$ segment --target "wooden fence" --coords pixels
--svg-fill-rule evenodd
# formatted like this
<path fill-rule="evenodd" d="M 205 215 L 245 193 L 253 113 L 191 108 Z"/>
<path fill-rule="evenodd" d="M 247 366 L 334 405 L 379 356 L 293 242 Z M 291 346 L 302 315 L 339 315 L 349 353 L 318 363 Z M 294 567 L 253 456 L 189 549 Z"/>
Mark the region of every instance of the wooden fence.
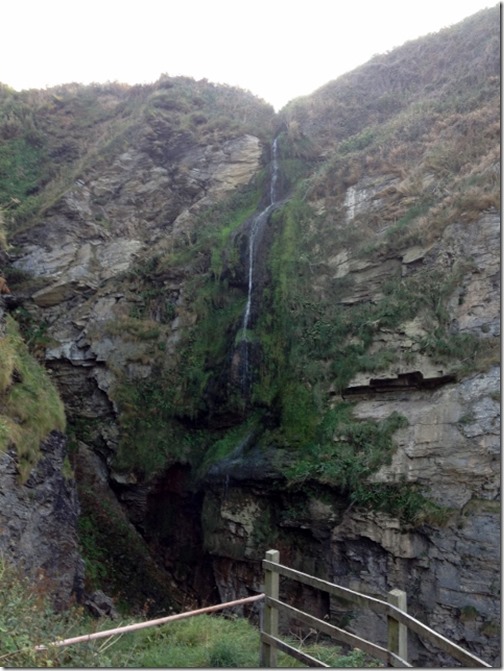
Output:
<path fill-rule="evenodd" d="M 327 667 L 329 666 L 286 643 L 279 638 L 278 625 L 278 614 L 282 612 L 320 632 L 327 634 L 335 640 L 362 650 L 390 666 L 403 668 L 412 666 L 407 660 L 407 631 L 411 630 L 451 655 L 454 659 L 471 668 L 478 667 L 492 668 L 488 664 L 406 613 L 406 594 L 399 590 L 392 590 L 388 596 L 388 602 L 356 592 L 284 566 L 279 563 L 279 551 L 269 549 L 263 562 L 265 573 L 265 605 L 261 635 L 261 650 L 260 659 L 261 667 L 276 667 L 277 649 L 312 667 Z M 318 589 L 387 617 L 388 634 L 387 649 L 299 610 L 281 601 L 279 597 L 279 576 L 286 577 Z"/>
<path fill-rule="evenodd" d="M 265 573 L 265 593 L 165 617 L 74 637 L 36 646 L 35 650 L 42 651 L 53 646 L 58 647 L 76 644 L 156 626 L 197 615 L 214 612 L 241 605 L 265 601 L 260 636 L 260 667 L 276 667 L 277 649 L 312 667 L 328 667 L 324 663 L 279 639 L 278 615 L 280 611 L 341 642 L 362 650 L 388 665 L 403 668 L 413 666 L 407 662 L 407 629 L 425 638 L 466 666 L 491 668 L 491 666 L 406 613 L 406 594 L 399 590 L 393 590 L 389 593 L 387 602 L 345 588 L 279 564 L 279 551 L 269 549 L 263 562 Z M 388 633 L 387 649 L 297 609 L 281 601 L 279 597 L 279 579 L 281 575 L 326 592 L 332 595 L 371 610 L 387 617 Z"/>

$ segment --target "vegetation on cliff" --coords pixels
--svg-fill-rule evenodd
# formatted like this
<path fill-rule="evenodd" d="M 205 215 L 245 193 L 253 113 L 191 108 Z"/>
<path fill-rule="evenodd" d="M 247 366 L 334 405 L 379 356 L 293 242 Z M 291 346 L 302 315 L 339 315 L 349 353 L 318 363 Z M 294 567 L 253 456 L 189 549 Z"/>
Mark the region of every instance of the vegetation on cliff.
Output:
<path fill-rule="evenodd" d="M 0 452 L 4 452 L 13 445 L 16 449 L 20 479 L 24 483 L 40 455 L 40 444 L 53 430 L 64 431 L 66 424 L 64 405 L 56 389 L 43 366 L 33 358 L 21 336 L 16 322 L 9 316 L 6 321 L 5 332 L 0 340 Z"/>
<path fill-rule="evenodd" d="M 196 468 L 212 454 L 222 458 L 236 447 L 232 438 L 238 425 L 255 413 L 257 425 L 269 426 L 263 445 L 290 447 L 292 464 L 287 474 L 296 483 L 307 480 L 330 482 L 352 501 L 375 507 L 394 500 L 393 509 L 411 519 L 419 494 L 405 485 L 364 493 L 361 480 L 387 462 L 393 449 L 392 428 L 401 426 L 391 418 L 381 440 L 382 427 L 351 419 L 351 407 L 337 400 L 357 373 L 377 374 L 392 367 L 403 355 L 394 345 L 375 347 L 376 338 L 420 317 L 426 334 L 416 336 L 415 350 L 455 376 L 486 368 L 499 355 L 495 340 L 452 328 L 450 303 L 472 269 L 470 258 L 442 268 L 426 264 L 405 275 L 399 266 L 382 283 L 374 297 L 348 300 L 355 290 L 353 275 L 336 276 L 327 259 L 343 250 L 368 264 L 399 258 L 413 246 L 430 247 L 451 222 L 475 220 L 485 210 L 499 208 L 498 170 L 499 118 L 498 54 L 494 10 L 479 14 L 457 26 L 379 57 L 307 98 L 294 101 L 280 114 L 280 163 L 289 201 L 273 215 L 274 237 L 267 256 L 267 285 L 263 292 L 255 339 L 260 354 L 250 408 L 229 380 L 228 370 L 245 300 L 242 260 L 235 233 L 259 205 L 259 188 L 265 177 L 227 202 L 202 213 L 198 227 L 172 250 L 143 259 L 130 281 L 139 284 L 143 300 L 127 320 L 113 327 L 151 343 L 147 360 L 155 372 L 140 383 L 119 372 L 120 383 L 111 393 L 119 408 L 120 442 L 113 466 L 149 479 L 175 461 L 187 461 Z M 203 85 L 166 79 L 142 104 L 143 115 L 150 125 L 149 151 L 171 152 L 197 135 L 198 141 L 207 141 L 208 133 L 231 128 L 227 123 L 208 125 L 199 111 L 202 103 L 195 93 Z M 186 276 L 192 274 L 186 289 L 194 325 L 186 330 L 172 359 L 164 356 L 168 325 L 180 314 L 176 303 L 166 304 L 163 281 L 177 273 Z M 347 216 L 346 192 L 364 180 L 384 176 L 390 180 L 375 197 L 382 205 Z M 336 440 L 331 417 L 345 414 L 345 434 L 362 436 L 355 443 Z M 462 65 L 468 54 L 457 51 L 465 42 L 471 54 L 470 74 Z M 483 35 L 489 35 L 483 51 L 477 51 Z M 259 118 L 254 133 L 261 126 L 262 139 L 268 136 Z M 335 459 L 341 467 L 337 476 L 332 472 Z"/>
<path fill-rule="evenodd" d="M 396 150 L 401 143 L 408 144 L 411 156 L 418 155 L 416 141 L 429 132 L 433 121 L 456 114 L 469 116 L 495 99 L 500 75 L 500 37 L 499 32 L 500 8 L 497 4 L 492 9 L 483 10 L 455 25 L 407 43 L 389 52 L 375 56 L 365 64 L 327 84 L 311 95 L 291 101 L 281 112 L 286 124 L 300 137 L 307 136 L 327 156 L 337 147 L 348 151 L 364 149 L 381 137 L 380 149 L 387 150 L 380 127 L 386 129 L 389 122 L 396 117 L 394 138 L 388 133 L 393 145 L 389 150 Z"/>
<path fill-rule="evenodd" d="M 191 78 L 162 76 L 155 84 L 131 86 L 115 83 L 85 86 L 74 84 L 60 86 L 45 90 L 15 91 L 4 85 L 0 86 L 0 207 L 5 208 L 10 231 L 26 228 L 34 215 L 40 216 L 56 203 L 75 181 L 87 171 L 98 171 L 104 162 L 126 150 L 133 143 L 142 146 L 160 162 L 165 163 L 176 157 L 184 146 L 193 145 L 219 144 L 232 137 L 247 132 L 262 138 L 270 137 L 273 111 L 271 107 L 248 92 L 236 88 L 213 84 L 205 80 L 195 81 Z"/>
<path fill-rule="evenodd" d="M 75 450 L 81 441 L 103 455 L 120 496 L 131 485 L 155 489 L 175 464 L 187 467 L 186 488 L 201 507 L 200 495 L 214 476 L 227 488 L 226 465 L 244 461 L 258 471 L 267 463 L 269 483 L 281 484 L 271 495 L 277 510 L 264 510 L 251 527 L 256 559 L 265 542 L 278 541 L 289 547 L 304 543 L 291 532 L 311 500 L 325 499 L 336 520 L 353 506 L 397 516 L 404 526 L 444 522 L 447 513 L 430 501 L 428 487 L 403 481 L 377 482 L 372 479 L 394 456 L 397 435 L 408 423 L 397 411 L 379 420 L 359 419 L 346 393 L 360 376 L 368 380 L 424 361 L 441 372 L 434 384 L 458 381 L 499 361 L 500 347 L 488 323 L 461 329 L 454 315 L 464 301 L 472 277 L 480 272 L 472 258 L 461 258 L 453 231 L 449 250 L 439 244 L 451 226 L 469 225 L 499 209 L 500 114 L 498 8 L 479 14 L 454 27 L 381 56 L 305 98 L 291 102 L 275 120 L 271 107 L 246 92 L 183 78 L 162 77 L 154 86 L 91 85 L 18 93 L 0 88 L 0 203 L 17 246 L 31 242 L 30 231 L 45 236 L 40 221 L 64 215 L 75 184 L 96 178 L 133 148 L 172 176 L 172 200 L 160 189 L 164 209 L 151 206 L 157 228 L 141 218 L 143 248 L 127 271 L 73 294 L 71 333 L 85 327 L 82 348 L 106 342 L 94 359 L 83 363 L 103 371 L 96 392 L 106 399 L 108 411 L 94 418 L 74 404 L 70 420 Z M 147 543 L 158 550 L 178 522 L 172 506 L 139 523 L 144 540 L 96 488 L 89 473 L 81 482 L 81 537 L 90 586 L 108 585 L 124 600 L 124 584 L 137 592 L 128 602 L 136 607 L 149 581 L 159 579 L 155 569 L 135 572 L 135 565 L 148 559 Z M 11 319 L 1 344 L 0 447 L 16 443 L 24 478 L 33 464 L 43 432 L 64 427 L 63 408 L 47 378 L 29 357 Z M 191 225 L 171 234 L 180 212 L 189 209 L 200 185 L 187 184 L 188 168 L 177 163 L 184 151 L 217 151 L 222 144 L 249 133 L 262 141 L 264 169 L 227 199 L 200 208 Z M 247 292 L 246 231 L 252 214 L 262 209 L 268 178 L 268 144 L 277 134 L 284 201 L 274 210 L 261 256 L 260 306 L 250 334 L 253 370 L 250 393 L 240 386 L 236 373 Z M 111 179 L 102 193 L 95 193 L 82 222 L 74 209 L 67 218 L 77 228 L 84 223 L 108 242 L 124 224 L 122 209 L 111 222 L 100 212 L 114 196 Z M 42 349 L 44 324 L 22 309 L 15 313 L 30 346 Z M 6 267 L 7 279 L 27 294 L 39 288 L 39 281 Z M 236 538 L 230 557 L 248 559 Z M 196 658 L 217 665 L 217 649 Z M 102 353 L 107 348 L 128 350 L 122 359 Z M 106 305 L 94 321 L 89 316 L 102 298 Z M 236 661 L 237 651 L 223 651 L 219 660 Z M 134 205 L 139 212 L 150 194 L 143 191 Z M 221 513 L 207 504 L 208 519 Z M 158 651 L 141 661 L 160 660 Z"/>

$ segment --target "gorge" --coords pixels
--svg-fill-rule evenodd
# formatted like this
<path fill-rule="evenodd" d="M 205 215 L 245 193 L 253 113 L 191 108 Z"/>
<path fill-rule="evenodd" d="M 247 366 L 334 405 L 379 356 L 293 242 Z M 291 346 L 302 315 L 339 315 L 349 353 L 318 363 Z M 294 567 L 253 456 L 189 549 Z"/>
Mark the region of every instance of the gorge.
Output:
<path fill-rule="evenodd" d="M 158 613 L 234 599 L 261 591 L 264 550 L 278 549 L 283 562 L 305 572 L 382 598 L 393 587 L 406 590 L 411 614 L 494 665 L 500 661 L 500 67 L 499 6 L 381 56 L 277 112 L 248 92 L 181 77 L 162 76 L 153 86 L 77 85 L 17 93 L 0 86 L 0 202 L 4 223 L 0 267 L 12 294 L 1 294 L 0 481 L 0 552 L 49 579 L 58 608 L 99 588 L 129 611 Z M 380 640 L 386 625 L 305 589 L 286 594 L 291 603 L 307 605 L 316 614 Z M 414 665 L 451 664 L 449 660 L 413 639 L 411 652 Z"/>

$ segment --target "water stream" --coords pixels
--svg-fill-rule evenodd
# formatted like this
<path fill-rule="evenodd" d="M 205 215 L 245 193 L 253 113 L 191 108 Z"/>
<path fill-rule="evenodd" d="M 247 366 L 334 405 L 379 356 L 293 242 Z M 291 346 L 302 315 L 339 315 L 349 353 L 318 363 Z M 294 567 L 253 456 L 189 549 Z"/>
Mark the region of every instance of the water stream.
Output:
<path fill-rule="evenodd" d="M 247 300 L 242 323 L 242 336 L 240 340 L 240 383 L 243 394 L 248 394 L 250 388 L 251 376 L 249 357 L 252 344 L 250 337 L 250 325 L 252 314 L 252 304 L 256 283 L 255 272 L 257 249 L 257 244 L 260 239 L 263 229 L 267 224 L 270 214 L 278 204 L 278 175 L 279 171 L 277 138 L 272 143 L 271 177 L 270 175 L 269 205 L 253 218 L 250 228 L 248 244 L 248 285 Z"/>
<path fill-rule="evenodd" d="M 270 202 L 268 206 L 254 217 L 251 227 L 249 236 L 248 275 L 248 290 L 247 301 L 243 319 L 243 339 L 247 341 L 247 331 L 250 322 L 253 292 L 254 288 L 254 264 L 255 246 L 256 240 L 267 222 L 272 210 L 278 201 L 277 187 L 278 179 L 278 157 L 277 138 L 273 141 L 272 150 L 271 177 L 270 182 Z"/>

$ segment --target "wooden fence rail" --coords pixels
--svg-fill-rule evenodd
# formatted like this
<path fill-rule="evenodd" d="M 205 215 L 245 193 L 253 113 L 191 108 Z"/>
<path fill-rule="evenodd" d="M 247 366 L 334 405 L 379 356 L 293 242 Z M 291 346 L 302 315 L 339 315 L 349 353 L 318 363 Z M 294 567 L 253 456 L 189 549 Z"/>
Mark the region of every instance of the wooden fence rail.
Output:
<path fill-rule="evenodd" d="M 488 664 L 414 618 L 406 612 L 406 594 L 398 590 L 393 590 L 389 595 L 389 603 L 292 569 L 279 563 L 279 551 L 269 549 L 263 562 L 265 573 L 265 607 L 261 637 L 261 665 L 267 667 L 276 667 L 276 650 L 280 649 L 298 659 L 304 658 L 305 663 L 313 667 L 305 653 L 298 651 L 284 643 L 279 644 L 278 627 L 278 612 L 282 611 L 339 641 L 360 649 L 391 666 L 402 667 L 412 667 L 407 661 L 407 629 L 413 631 L 449 654 L 455 659 L 470 668 L 479 667 L 492 668 Z M 384 648 L 294 608 L 280 601 L 279 596 L 279 576 L 283 576 L 324 591 L 332 595 L 386 616 L 388 625 L 388 647 Z M 326 666 L 318 661 L 317 666 Z"/>

